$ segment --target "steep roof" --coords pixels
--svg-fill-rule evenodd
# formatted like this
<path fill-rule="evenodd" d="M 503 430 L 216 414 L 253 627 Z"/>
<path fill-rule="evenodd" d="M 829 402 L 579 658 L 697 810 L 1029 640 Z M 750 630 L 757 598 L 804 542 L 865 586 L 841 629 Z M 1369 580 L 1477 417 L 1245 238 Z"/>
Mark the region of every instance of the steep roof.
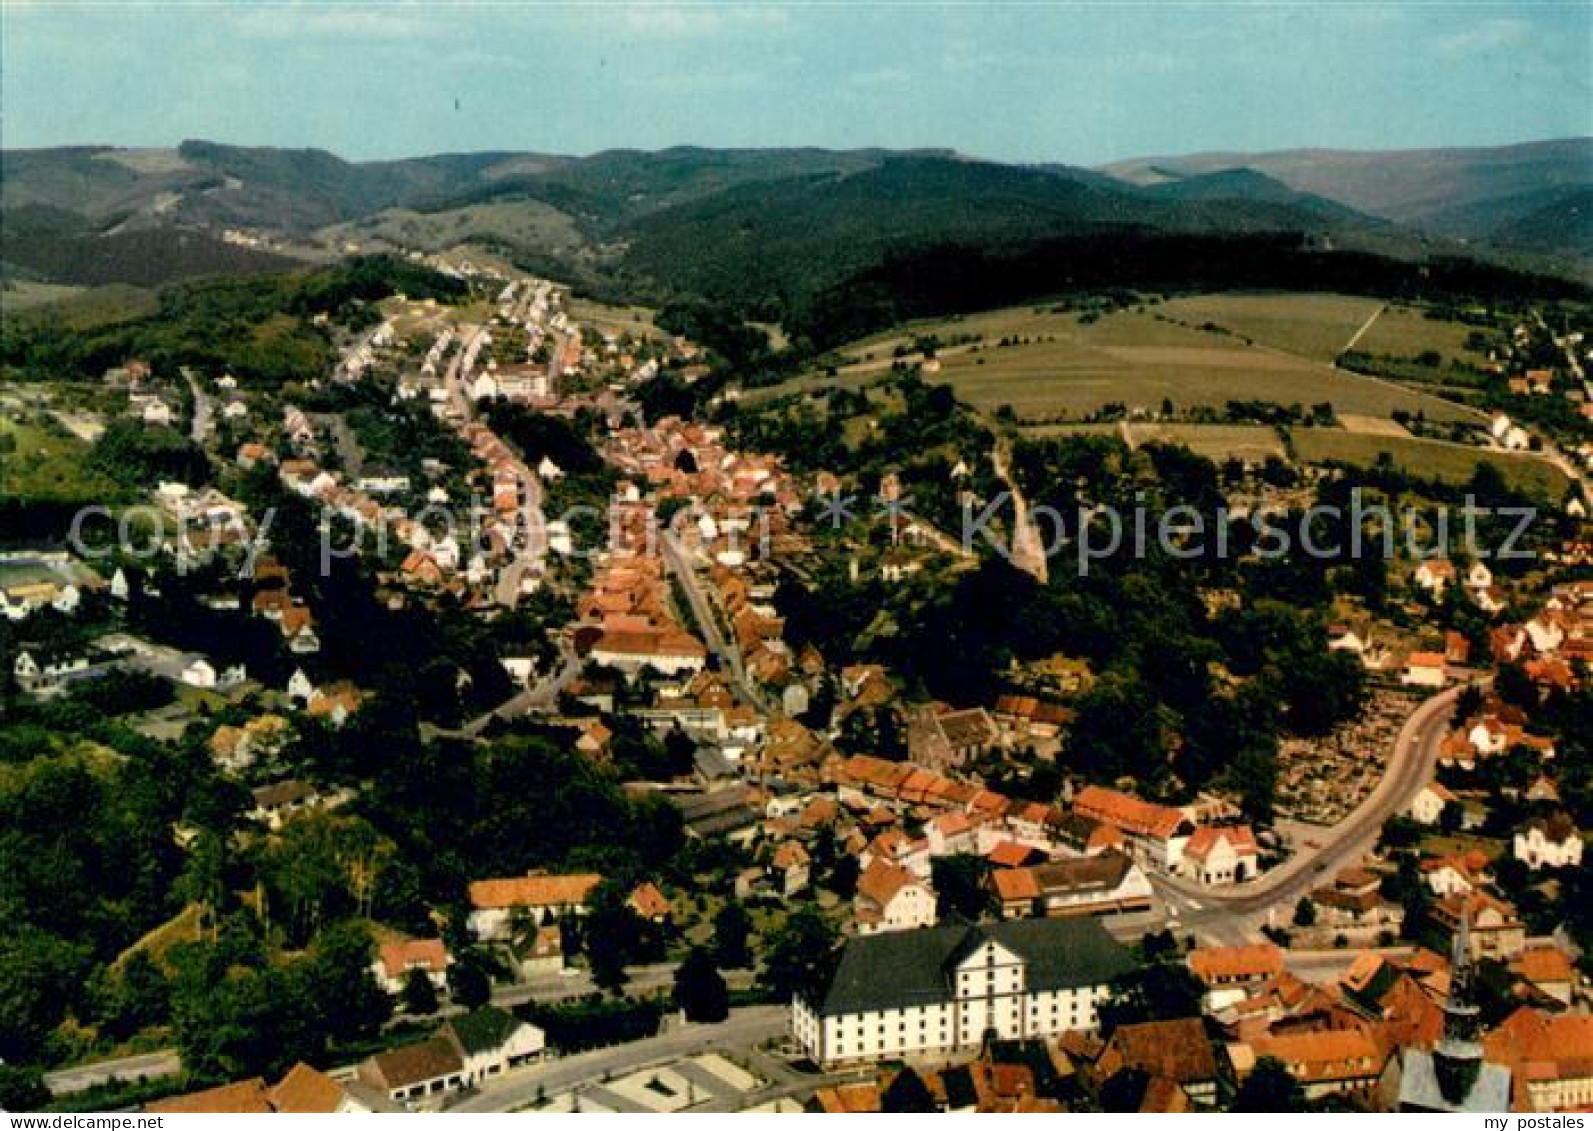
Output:
<path fill-rule="evenodd" d="M 466 1056 L 501 1048 L 522 1023 L 506 1011 L 493 1005 L 486 1005 L 466 1014 L 450 1019 L 445 1028 L 459 1049 Z"/>
<path fill-rule="evenodd" d="M 1131 955 L 1093 918 L 1015 920 L 974 926 L 958 925 L 871 935 L 849 940 L 817 1012 L 828 1016 L 950 1001 L 955 959 L 989 939 L 1021 956 L 1027 964 L 1025 983 L 1032 993 L 1106 984 L 1134 967 Z"/>
<path fill-rule="evenodd" d="M 410 969 L 419 968 L 432 972 L 439 973 L 446 969 L 449 959 L 445 944 L 441 939 L 415 939 L 385 944 L 379 948 L 379 959 L 387 978 L 400 978 Z"/>
<path fill-rule="evenodd" d="M 270 1114 L 273 1110 L 264 1080 L 259 1077 L 151 1102 L 144 1107 L 146 1112 L 156 1114 Z"/>
<path fill-rule="evenodd" d="M 1284 971 L 1283 952 L 1273 943 L 1254 945 L 1201 947 L 1191 951 L 1188 956 L 1189 969 L 1207 985 L 1215 982 L 1274 977 Z"/>
<path fill-rule="evenodd" d="M 1215 1080 L 1218 1074 L 1217 1059 L 1203 1022 L 1198 1017 L 1120 1026 L 1113 1034 L 1096 1066 L 1101 1078 L 1108 1079 L 1122 1069 L 1137 1068 L 1153 1076 L 1165 1077 L 1182 1085 Z"/>
<path fill-rule="evenodd" d="M 918 882 L 908 870 L 881 858 L 875 858 L 860 875 L 856 885 L 857 894 L 884 909 L 903 889 Z"/>
<path fill-rule="evenodd" d="M 583 904 L 602 880 L 602 876 L 593 872 L 561 875 L 537 875 L 476 881 L 470 884 L 469 895 L 472 905 L 478 909 L 502 909 L 514 907 L 545 907 Z"/>
<path fill-rule="evenodd" d="M 424 1041 L 402 1046 L 373 1056 L 368 1064 L 382 1084 L 390 1090 L 405 1088 L 462 1071 L 464 1063 L 454 1045 L 446 1037 L 436 1036 Z"/>
<path fill-rule="evenodd" d="M 1188 820 L 1180 810 L 1156 804 L 1126 793 L 1097 786 L 1086 786 L 1074 799 L 1073 807 L 1075 811 L 1089 817 L 1112 824 L 1132 834 L 1168 838 L 1176 835 Z"/>
<path fill-rule="evenodd" d="M 269 1093 L 273 1108 L 279 1113 L 302 1114 L 335 1113 L 344 1099 L 343 1089 L 327 1075 L 300 1061 Z"/>

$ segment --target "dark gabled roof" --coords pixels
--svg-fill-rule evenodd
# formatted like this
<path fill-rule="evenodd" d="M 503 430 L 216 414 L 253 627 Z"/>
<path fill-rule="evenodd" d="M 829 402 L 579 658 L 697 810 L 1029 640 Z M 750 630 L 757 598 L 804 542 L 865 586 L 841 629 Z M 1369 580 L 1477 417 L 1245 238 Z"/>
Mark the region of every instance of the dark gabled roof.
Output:
<path fill-rule="evenodd" d="M 1031 993 L 1104 984 L 1133 969 L 1132 957 L 1094 918 L 1016 920 L 971 926 L 960 925 L 878 934 L 849 940 L 818 1012 L 827 1016 L 947 1002 L 952 998 L 951 974 L 960 959 L 990 939 L 1020 955 L 1027 963 L 1025 983 Z"/>
<path fill-rule="evenodd" d="M 372 1065 L 382 1083 L 390 1090 L 402 1089 L 448 1076 L 463 1070 L 463 1061 L 453 1044 L 444 1037 L 437 1036 L 417 1043 L 401 1046 L 375 1055 L 368 1063 Z"/>
<path fill-rule="evenodd" d="M 1091 918 L 1065 919 L 1019 919 L 992 925 L 984 930 L 998 942 L 1027 959 L 1025 985 L 1030 992 L 1060 990 L 1108 983 L 1132 970 L 1135 964 L 1131 954 L 1108 933 L 1098 920 Z"/>
<path fill-rule="evenodd" d="M 521 1023 L 509 1013 L 493 1005 L 486 1005 L 449 1021 L 448 1026 L 455 1042 L 466 1056 L 497 1049 L 503 1046 Z"/>

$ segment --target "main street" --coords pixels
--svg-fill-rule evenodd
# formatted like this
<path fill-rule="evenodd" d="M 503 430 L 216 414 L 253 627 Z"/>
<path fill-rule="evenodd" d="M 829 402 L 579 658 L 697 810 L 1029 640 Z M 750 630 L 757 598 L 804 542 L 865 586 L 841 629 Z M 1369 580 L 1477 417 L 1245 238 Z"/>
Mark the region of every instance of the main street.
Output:
<path fill-rule="evenodd" d="M 733 688 L 743 700 L 765 711 L 769 708 L 747 675 L 739 647 L 733 637 L 728 638 L 721 630 L 709 597 L 703 590 L 701 582 L 687 551 L 670 530 L 660 530 L 658 540 L 664 561 L 671 575 L 678 581 L 707 648 L 719 657 Z"/>
<path fill-rule="evenodd" d="M 735 1009 L 724 1023 L 681 1025 L 654 1037 L 543 1062 L 508 1072 L 448 1110 L 462 1112 L 511 1112 L 529 1107 L 541 1095 L 552 1095 L 591 1082 L 617 1077 L 660 1063 L 719 1050 L 732 1052 L 749 1049 L 786 1033 L 789 1009 L 773 1005 Z"/>
<path fill-rule="evenodd" d="M 1324 832 L 1320 846 L 1304 849 L 1252 882 L 1224 887 L 1206 887 L 1179 877 L 1154 875 L 1152 882 L 1183 928 L 1223 944 L 1250 941 L 1267 924 L 1287 925 L 1297 900 L 1338 872 L 1357 863 L 1374 847 L 1384 822 L 1405 809 L 1431 777 L 1453 708 L 1465 684 L 1458 685 L 1423 701 L 1407 719 L 1395 741 L 1386 772 L 1369 796 L 1339 823 Z"/>

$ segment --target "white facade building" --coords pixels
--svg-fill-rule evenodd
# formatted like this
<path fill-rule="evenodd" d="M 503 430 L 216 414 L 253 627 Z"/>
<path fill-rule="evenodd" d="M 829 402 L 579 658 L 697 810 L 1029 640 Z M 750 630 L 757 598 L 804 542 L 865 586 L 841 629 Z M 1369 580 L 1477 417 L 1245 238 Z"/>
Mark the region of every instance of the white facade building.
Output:
<path fill-rule="evenodd" d="M 819 1002 L 798 998 L 793 1004 L 793 1036 L 815 1062 L 824 1066 L 949 1053 L 979 1048 L 989 1035 L 1001 1039 L 1044 1038 L 1072 1030 L 1095 1030 L 1098 1006 L 1108 996 L 1110 982 L 1133 967 L 1132 957 L 1093 918 L 1016 920 L 975 926 L 952 926 L 855 938 L 848 943 L 834 978 Z"/>

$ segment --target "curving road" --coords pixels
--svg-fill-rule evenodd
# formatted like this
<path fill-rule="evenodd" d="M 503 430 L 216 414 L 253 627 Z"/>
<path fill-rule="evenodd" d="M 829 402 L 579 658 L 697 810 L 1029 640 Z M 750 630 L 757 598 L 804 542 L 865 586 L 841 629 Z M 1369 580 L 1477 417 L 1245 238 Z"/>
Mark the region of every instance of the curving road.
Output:
<path fill-rule="evenodd" d="M 1328 830 L 1320 847 L 1304 850 L 1252 882 L 1224 887 L 1207 887 L 1180 877 L 1153 875 L 1152 882 L 1169 906 L 1179 911 L 1182 927 L 1227 942 L 1244 941 L 1278 911 L 1290 913 L 1300 897 L 1331 879 L 1336 873 L 1357 863 L 1374 846 L 1385 822 L 1406 808 L 1432 776 L 1455 702 L 1467 684 L 1461 683 L 1422 702 L 1407 719 L 1395 741 L 1386 772 L 1370 795 L 1338 824 Z"/>

